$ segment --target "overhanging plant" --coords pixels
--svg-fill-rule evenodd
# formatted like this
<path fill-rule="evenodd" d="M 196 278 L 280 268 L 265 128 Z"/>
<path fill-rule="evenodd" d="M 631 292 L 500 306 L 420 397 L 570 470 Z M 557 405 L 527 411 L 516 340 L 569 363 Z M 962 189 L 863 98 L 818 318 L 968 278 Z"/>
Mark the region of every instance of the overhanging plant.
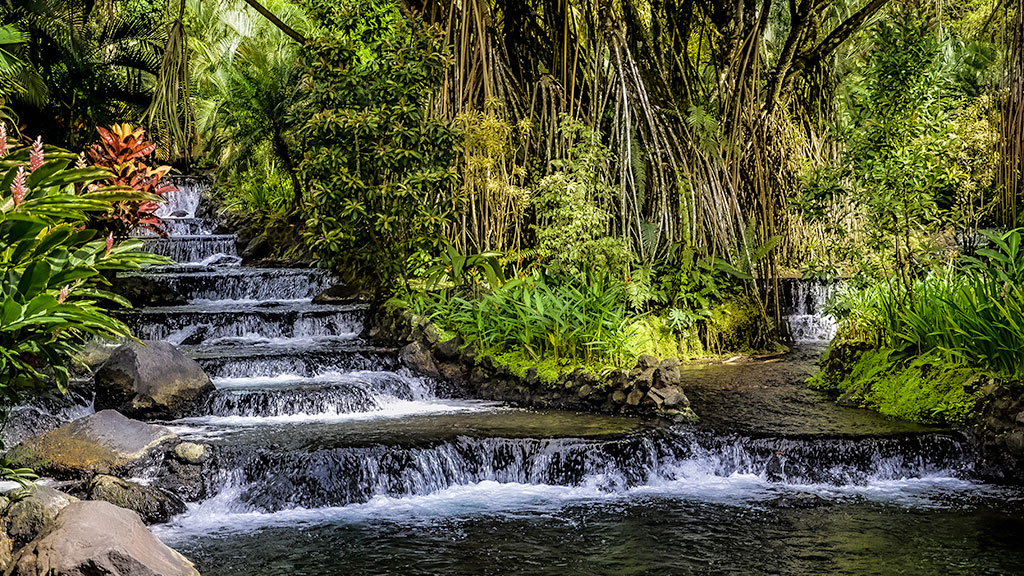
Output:
<path fill-rule="evenodd" d="M 0 128 L 0 409 L 7 409 L 23 398 L 23 394 L 51 382 L 64 392 L 70 377 L 70 367 L 86 336 L 114 339 L 131 336 L 128 327 L 106 313 L 103 303 L 129 304 L 121 297 L 111 292 L 103 272 L 134 269 L 168 262 L 165 258 L 142 251 L 140 240 L 118 241 L 110 231 L 105 235 L 85 224 L 97 215 L 108 213 L 120 203 L 143 203 L 151 197 L 132 188 L 103 186 L 111 179 L 111 172 L 103 168 L 75 166 L 76 155 L 64 150 L 44 147 L 38 139 L 33 146 L 13 149 Z"/>

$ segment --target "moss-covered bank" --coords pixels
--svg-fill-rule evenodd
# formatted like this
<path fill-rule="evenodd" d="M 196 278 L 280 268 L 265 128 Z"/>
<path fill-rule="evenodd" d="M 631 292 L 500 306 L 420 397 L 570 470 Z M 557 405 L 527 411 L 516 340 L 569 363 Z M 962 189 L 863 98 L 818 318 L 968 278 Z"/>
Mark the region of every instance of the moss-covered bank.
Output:
<path fill-rule="evenodd" d="M 838 343 L 831 346 L 821 358 L 822 369 L 811 381 L 812 387 L 834 394 L 839 404 L 870 408 L 888 416 L 922 423 L 961 426 L 972 424 L 977 418 L 983 396 L 981 390 L 986 379 L 974 370 L 960 364 L 951 363 L 939 355 L 929 354 L 908 358 L 889 348 L 873 349 L 859 343 Z"/>
<path fill-rule="evenodd" d="M 837 341 L 832 343 L 820 360 L 821 369 L 810 381 L 811 386 L 834 396 L 839 404 L 867 408 L 895 418 L 929 424 L 942 424 L 970 433 L 976 437 L 983 452 L 983 473 L 992 476 L 1024 480 L 1024 383 L 999 379 L 934 352 L 920 355 L 909 355 L 887 348 L 876 348 L 862 342 Z"/>

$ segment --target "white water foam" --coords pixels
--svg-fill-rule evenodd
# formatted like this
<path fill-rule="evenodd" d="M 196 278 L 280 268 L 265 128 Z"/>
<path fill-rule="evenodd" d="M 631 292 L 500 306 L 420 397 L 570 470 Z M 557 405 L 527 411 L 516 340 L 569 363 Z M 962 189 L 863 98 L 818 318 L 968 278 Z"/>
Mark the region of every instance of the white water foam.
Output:
<path fill-rule="evenodd" d="M 224 431 L 217 428 L 257 427 L 263 426 L 298 425 L 314 423 L 332 424 L 383 419 L 392 419 L 415 416 L 477 412 L 495 409 L 495 404 L 481 401 L 404 400 L 395 398 L 380 397 L 378 399 L 380 409 L 375 411 L 344 413 L 329 411 L 318 413 L 297 413 L 280 416 L 204 416 L 192 417 L 175 420 L 171 428 L 177 435 L 193 437 L 204 437 L 208 434 L 219 435 Z"/>
<path fill-rule="evenodd" d="M 830 501 L 864 500 L 899 507 L 944 508 L 943 496 L 961 496 L 965 494 L 998 496 L 998 489 L 954 478 L 942 476 L 872 481 L 865 485 L 836 486 L 826 485 L 793 485 L 771 482 L 753 474 L 736 474 L 725 476 L 699 474 L 670 481 L 655 481 L 647 485 L 622 491 L 606 491 L 602 478 L 592 478 L 578 486 L 562 486 L 484 481 L 466 485 L 459 485 L 425 495 L 399 496 L 378 495 L 363 503 L 337 507 L 295 508 L 269 513 L 243 510 L 239 503 L 241 488 L 230 488 L 202 504 L 190 505 L 188 511 L 167 524 L 154 527 L 154 531 L 161 539 L 170 542 L 196 535 L 243 533 L 275 526 L 323 525 L 333 523 L 357 523 L 382 520 L 410 523 L 485 514 L 522 515 L 557 515 L 563 506 L 602 502 L 617 502 L 625 504 L 641 498 L 675 499 L 727 506 L 756 506 L 781 497 L 804 493 L 816 494 Z"/>

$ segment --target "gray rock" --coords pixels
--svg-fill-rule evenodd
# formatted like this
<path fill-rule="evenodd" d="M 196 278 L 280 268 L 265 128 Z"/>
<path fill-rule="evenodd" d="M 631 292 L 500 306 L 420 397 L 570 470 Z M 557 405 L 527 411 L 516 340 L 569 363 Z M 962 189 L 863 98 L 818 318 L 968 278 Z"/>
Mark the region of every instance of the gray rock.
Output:
<path fill-rule="evenodd" d="M 438 363 L 437 366 L 438 370 L 442 378 L 450 382 L 457 382 L 462 380 L 466 374 L 462 365 L 457 363 L 449 362 Z"/>
<path fill-rule="evenodd" d="M 1016 456 L 1024 455 L 1024 430 L 1020 429 L 1015 429 L 1007 434 L 1005 437 L 1005 441 L 1007 449 L 1010 453 Z"/>
<path fill-rule="evenodd" d="M 266 234 L 259 234 L 249 240 L 240 254 L 244 261 L 248 261 L 260 259 L 269 256 L 271 245 Z"/>
<path fill-rule="evenodd" d="M 581 399 L 586 399 L 590 397 L 594 392 L 594 388 L 588 384 L 585 384 L 577 390 L 577 397 Z"/>
<path fill-rule="evenodd" d="M 679 409 L 663 409 L 659 411 L 660 415 L 675 422 L 682 423 L 695 423 L 699 421 L 699 417 L 689 408 L 683 408 Z"/>
<path fill-rule="evenodd" d="M 681 374 L 679 368 L 679 362 L 677 358 L 670 358 L 661 362 L 654 372 L 652 385 L 656 388 L 662 388 L 679 385 L 681 378 Z"/>
<path fill-rule="evenodd" d="M 428 322 L 422 329 L 422 338 L 429 346 L 433 346 L 439 343 L 440 337 L 440 332 L 434 324 Z"/>
<path fill-rule="evenodd" d="M 614 404 L 620 405 L 625 403 L 627 399 L 627 393 L 621 389 L 617 389 L 612 395 L 611 399 Z"/>
<path fill-rule="evenodd" d="M 655 388 L 651 390 L 651 394 L 656 394 L 659 398 L 658 406 L 665 408 L 684 408 L 689 407 L 689 400 L 678 386 L 671 386 L 663 388 Z"/>
<path fill-rule="evenodd" d="M 79 478 L 97 473 L 109 474 L 132 467 L 153 454 L 160 443 L 176 437 L 166 427 L 148 424 L 130 419 L 113 410 L 103 410 L 21 443 L 8 453 L 8 458 L 19 465 L 33 468 L 36 472 L 60 478 Z"/>
<path fill-rule="evenodd" d="M 635 407 L 640 405 L 645 396 L 645 393 L 639 389 L 635 388 L 628 393 L 626 400 L 627 405 Z"/>
<path fill-rule="evenodd" d="M 209 457 L 209 450 L 206 445 L 189 442 L 183 442 L 174 447 L 173 455 L 181 462 L 189 464 L 203 464 Z"/>
<path fill-rule="evenodd" d="M 87 490 L 88 498 L 92 500 L 102 500 L 123 508 L 136 512 L 146 524 L 160 523 L 167 522 L 171 517 L 185 512 L 186 506 L 181 500 L 155 487 L 143 485 L 107 475 L 97 475 L 88 483 Z"/>
<path fill-rule="evenodd" d="M 130 416 L 141 417 L 178 418 L 186 415 L 215 388 L 210 379 L 195 361 L 182 355 L 174 346 L 166 342 L 154 341 L 144 341 L 145 346 L 134 343 L 121 345 L 113 354 L 96 372 L 94 378 L 96 386 L 96 408 L 101 409 L 112 408 Z"/>
<path fill-rule="evenodd" d="M 429 351 L 424 344 L 418 341 L 414 341 L 401 349 L 399 353 L 399 358 L 403 365 L 416 372 L 433 377 L 438 377 L 440 374 L 435 364 Z"/>
<path fill-rule="evenodd" d="M 7 528 L 7 534 L 14 540 L 22 545 L 30 541 L 43 532 L 53 523 L 62 509 L 73 502 L 78 502 L 77 498 L 49 487 L 37 485 L 26 489 L 23 497 L 14 500 L 7 508 L 4 515 Z"/>
<path fill-rule="evenodd" d="M 654 375 L 657 369 L 653 368 L 650 368 L 640 372 L 635 371 L 632 375 L 632 383 L 634 386 L 646 391 L 652 387 L 654 383 Z"/>
<path fill-rule="evenodd" d="M 17 575 L 24 576 L 200 576 L 191 562 L 161 542 L 148 531 L 137 514 L 102 501 L 74 502 L 62 510 L 50 531 L 32 541 L 23 551 L 17 566 Z"/>
<path fill-rule="evenodd" d="M 615 369 L 609 376 L 609 382 L 611 386 L 619 388 L 627 388 L 629 383 L 629 372 L 622 369 Z"/>
<path fill-rule="evenodd" d="M 644 371 L 655 368 L 659 366 L 659 360 L 655 357 L 651 355 L 640 355 L 637 359 L 637 363 L 634 370 Z"/>
<path fill-rule="evenodd" d="M 342 284 L 338 284 L 327 289 L 316 295 L 313 299 L 313 304 L 338 304 L 349 303 L 360 298 L 360 293 L 357 289 L 347 285 Z"/>
<path fill-rule="evenodd" d="M 14 542 L 5 532 L 0 531 L 0 573 L 6 573 L 13 562 Z"/>

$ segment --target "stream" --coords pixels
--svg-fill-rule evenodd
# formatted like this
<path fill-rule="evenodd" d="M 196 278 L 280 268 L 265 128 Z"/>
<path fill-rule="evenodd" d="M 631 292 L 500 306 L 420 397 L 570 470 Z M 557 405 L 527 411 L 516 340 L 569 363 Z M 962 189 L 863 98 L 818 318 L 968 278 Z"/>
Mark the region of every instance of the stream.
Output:
<path fill-rule="evenodd" d="M 400 368 L 395 349 L 359 338 L 369 310 L 360 301 L 319 306 L 310 300 L 332 282 L 321 270 L 241 268 L 232 235 L 213 235 L 213 226 L 194 215 L 204 193 L 201 181 L 185 181 L 163 209 L 172 237 L 147 239 L 149 248 L 177 260 L 178 266 L 133 273 L 187 297 L 188 305 L 144 308 L 125 318 L 139 337 L 169 340 L 198 361 L 212 378 L 218 391 L 197 415 L 168 423 L 179 436 L 214 446 L 216 473 L 208 481 L 211 496 L 154 530 L 161 539 L 195 561 L 203 575 L 403 574 L 635 575 L 640 574 L 1024 574 L 1024 500 L 1018 489 L 980 482 L 974 472 L 979 457 L 971 443 L 958 433 L 890 421 L 867 411 L 838 407 L 803 384 L 833 327 L 805 306 L 794 311 L 790 330 L 801 343 L 785 358 L 684 368 L 682 384 L 702 422 L 697 425 L 672 425 L 628 417 L 521 410 L 498 404 L 448 397 L 443 386 Z M 822 297 L 810 292 L 797 292 L 797 301 Z"/>

